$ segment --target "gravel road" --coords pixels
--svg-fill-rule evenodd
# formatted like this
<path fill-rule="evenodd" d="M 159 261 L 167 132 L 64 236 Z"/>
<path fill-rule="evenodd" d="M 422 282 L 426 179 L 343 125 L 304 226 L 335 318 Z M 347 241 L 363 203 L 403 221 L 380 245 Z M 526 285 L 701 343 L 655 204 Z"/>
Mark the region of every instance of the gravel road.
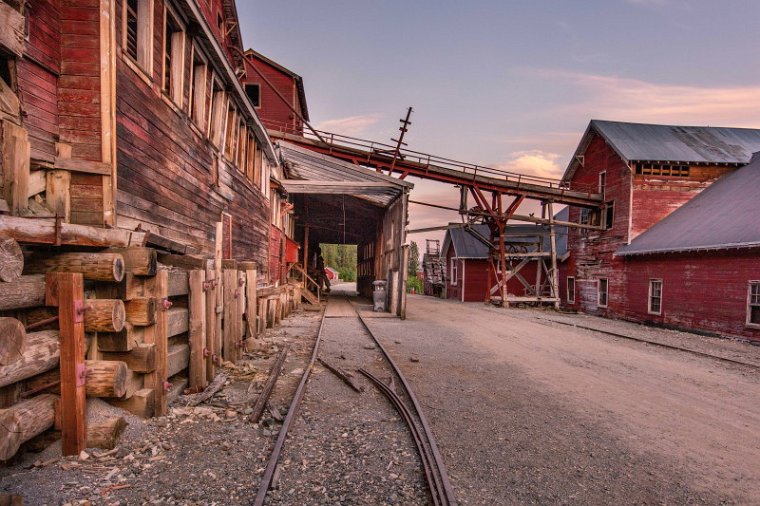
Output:
<path fill-rule="evenodd" d="M 546 326 L 543 311 L 511 311 L 410 295 L 407 321 L 376 319 L 369 324 L 384 341 L 424 405 L 447 464 L 459 500 L 464 504 L 737 503 L 760 503 L 760 382 L 757 369 L 721 363 L 710 359 L 626 341 L 566 326 Z M 747 361 L 757 358 L 758 348 L 743 344 Z M 625 322 L 602 321 L 609 328 L 619 323 L 618 332 L 631 330 Z M 724 346 L 736 355 L 736 343 L 725 342 Z M 720 349 L 720 340 L 711 345 Z"/>

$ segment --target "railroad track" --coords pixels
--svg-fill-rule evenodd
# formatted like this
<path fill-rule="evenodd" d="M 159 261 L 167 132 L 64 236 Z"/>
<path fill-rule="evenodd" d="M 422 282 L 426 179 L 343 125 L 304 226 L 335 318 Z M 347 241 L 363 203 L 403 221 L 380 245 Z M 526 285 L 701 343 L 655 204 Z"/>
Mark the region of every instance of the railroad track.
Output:
<path fill-rule="evenodd" d="M 357 370 L 370 381 L 388 400 L 408 427 L 418 453 L 428 488 L 430 501 L 436 506 L 447 506 L 456 504 L 455 499 L 445 466 L 427 421 L 418 401 L 406 379 L 381 342 L 373 332 L 355 306 L 346 298 L 362 327 L 383 355 L 386 363 L 397 381 L 391 380 L 390 384 L 385 383 L 372 373 L 362 368 Z M 319 355 L 327 313 L 326 309 L 322 314 L 312 355 L 296 390 L 287 414 L 284 420 L 262 478 L 258 492 L 254 500 L 254 505 L 262 506 L 270 489 L 288 433 L 297 415 L 299 407 L 304 396 L 310 374 Z M 401 394 L 395 389 L 400 388 Z"/>

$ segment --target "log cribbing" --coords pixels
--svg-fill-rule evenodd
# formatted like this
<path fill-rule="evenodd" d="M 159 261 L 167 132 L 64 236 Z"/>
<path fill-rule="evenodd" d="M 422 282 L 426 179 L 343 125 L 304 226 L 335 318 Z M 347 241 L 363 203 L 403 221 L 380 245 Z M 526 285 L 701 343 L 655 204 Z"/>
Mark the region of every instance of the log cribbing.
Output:
<path fill-rule="evenodd" d="M 85 301 L 85 330 L 88 332 L 120 332 L 124 327 L 126 319 L 126 312 L 124 302 L 117 299 L 89 299 Z"/>
<path fill-rule="evenodd" d="M 90 397 L 100 397 L 119 398 L 124 396 L 127 391 L 127 384 L 128 368 L 125 362 L 118 361 L 96 360 L 88 360 L 86 363 L 86 394 Z"/>
<path fill-rule="evenodd" d="M 63 253 L 51 256 L 35 255 L 28 260 L 25 270 L 30 274 L 39 274 L 51 272 L 62 272 L 81 273 L 85 279 L 100 281 L 120 281 L 124 278 L 125 269 L 124 258 L 118 253 L 86 253 L 76 252 L 74 253 Z"/>
<path fill-rule="evenodd" d="M 107 399 L 110 404 L 125 410 L 137 416 L 144 418 L 151 418 L 154 414 L 155 395 L 153 389 L 146 388 L 136 391 L 132 396 L 127 399 Z"/>
<path fill-rule="evenodd" d="M 17 241 L 12 238 L 6 237 L 0 237 L 0 281 L 9 282 L 17 280 L 22 274 L 24 266 L 24 260 L 23 253 Z"/>
<path fill-rule="evenodd" d="M 154 248 L 138 247 L 130 247 L 126 248 L 113 248 L 108 251 L 119 254 L 123 257 L 124 261 L 125 270 L 137 276 L 154 276 L 157 271 L 158 257 L 157 252 Z"/>
<path fill-rule="evenodd" d="M 0 310 L 12 310 L 36 307 L 45 305 L 45 279 L 44 275 L 24 275 L 13 281 L 0 283 Z"/>
<path fill-rule="evenodd" d="M 156 344 L 148 344 L 140 343 L 128 352 L 101 352 L 103 360 L 111 360 L 124 362 L 131 371 L 146 373 L 154 371 L 156 366 L 155 364 L 156 358 L 155 354 Z"/>
<path fill-rule="evenodd" d="M 206 275 L 205 270 L 192 270 L 189 275 L 190 292 L 189 297 L 189 331 L 188 340 L 190 345 L 189 387 L 193 389 L 203 389 L 207 385 L 206 374 L 206 361 L 204 355 L 206 332 L 206 294 L 204 290 Z"/>
<path fill-rule="evenodd" d="M 15 455 L 22 443 L 40 434 L 55 424 L 55 403 L 58 396 L 50 394 L 43 394 L 21 402 L 9 408 L 0 410 L 0 457 L 0 461 L 7 460 Z"/>
<path fill-rule="evenodd" d="M 96 448 L 110 450 L 114 449 L 121 435 L 127 424 L 123 417 L 113 417 L 92 424 L 88 427 L 87 434 L 87 448 Z"/>
<path fill-rule="evenodd" d="M 0 366 L 6 366 L 14 363 L 22 359 L 26 346 L 26 331 L 22 323 L 18 319 L 7 317 L 0 317 Z"/>
<path fill-rule="evenodd" d="M 157 306 L 157 302 L 155 298 L 147 297 L 140 297 L 127 301 L 125 304 L 126 316 L 126 321 L 137 326 L 147 326 L 155 324 Z"/>
<path fill-rule="evenodd" d="M 53 369 L 58 365 L 60 356 L 58 331 L 49 330 L 26 334 L 26 350 L 20 359 L 6 366 L 0 367 L 0 387 L 6 386 Z"/>

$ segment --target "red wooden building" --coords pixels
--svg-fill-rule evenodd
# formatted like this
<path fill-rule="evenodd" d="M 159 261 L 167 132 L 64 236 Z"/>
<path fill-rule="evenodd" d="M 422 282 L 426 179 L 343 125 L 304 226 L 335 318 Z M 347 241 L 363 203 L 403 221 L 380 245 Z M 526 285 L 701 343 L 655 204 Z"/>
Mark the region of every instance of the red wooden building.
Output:
<path fill-rule="evenodd" d="M 489 243 L 491 232 L 488 225 L 477 224 L 465 227 L 457 226 L 448 229 L 443 244 L 441 254 L 446 261 L 446 298 L 464 302 L 487 301 L 499 290 L 489 258 Z M 509 303 L 521 303 L 524 298 L 549 297 L 548 269 L 545 263 L 545 255 L 549 250 L 549 230 L 547 226 L 530 225 L 508 225 L 506 246 L 508 262 L 507 285 L 508 299 Z M 567 236 L 564 227 L 558 227 L 557 251 L 560 258 L 564 257 L 565 249 L 563 238 Z M 496 262 L 496 270 L 501 273 L 501 268 Z"/>
<path fill-rule="evenodd" d="M 248 49 L 245 53 L 246 65 L 246 72 L 243 80 L 246 91 L 266 127 L 272 129 L 284 132 L 300 134 L 303 130 L 303 120 L 309 121 L 309 117 L 303 80 L 299 75 L 252 49 Z"/>
<path fill-rule="evenodd" d="M 601 231 L 571 229 L 568 238 L 569 257 L 561 291 L 564 306 L 597 315 L 643 321 L 682 328 L 757 337 L 758 332 L 746 324 L 749 283 L 760 276 L 760 259 L 746 243 L 734 251 L 730 237 L 717 240 L 708 248 L 698 242 L 715 236 L 716 229 L 737 228 L 725 214 L 696 212 L 705 202 L 717 200 L 727 209 L 738 205 L 746 218 L 751 198 L 744 192 L 725 190 L 718 192 L 704 190 L 726 188 L 722 181 L 750 161 L 753 152 L 760 149 L 760 130 L 704 127 L 688 127 L 592 121 L 563 178 L 572 188 L 597 184 L 607 203 L 599 214 L 571 207 L 569 220 L 601 225 Z M 647 246 L 652 237 L 670 236 L 669 247 Z M 708 303 L 702 299 L 710 294 L 722 294 L 722 300 Z M 714 221 L 716 216 L 722 216 L 723 222 Z M 753 173 L 749 167 L 743 174 Z"/>

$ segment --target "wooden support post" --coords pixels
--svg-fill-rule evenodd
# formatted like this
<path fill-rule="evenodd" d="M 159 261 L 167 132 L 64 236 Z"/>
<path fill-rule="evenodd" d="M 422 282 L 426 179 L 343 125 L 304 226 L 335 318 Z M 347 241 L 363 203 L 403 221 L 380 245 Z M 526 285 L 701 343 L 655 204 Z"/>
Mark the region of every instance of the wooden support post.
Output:
<path fill-rule="evenodd" d="M 254 338 L 258 335 L 257 328 L 257 270 L 246 270 L 246 309 L 247 335 L 248 338 Z"/>
<path fill-rule="evenodd" d="M 559 298 L 559 280 L 557 263 L 556 240 L 556 235 L 554 221 L 553 204 L 550 200 L 548 204 L 550 235 L 551 261 L 551 295 L 555 300 L 554 305 L 555 309 L 559 309 L 560 305 Z"/>
<path fill-rule="evenodd" d="M 48 170 L 45 175 L 46 181 L 45 192 L 46 190 L 46 203 L 56 216 L 60 217 L 66 222 L 70 222 L 71 210 L 70 198 L 71 176 L 71 172 L 67 170 Z"/>
<path fill-rule="evenodd" d="M 399 315 L 402 320 L 406 319 L 407 290 L 408 276 L 409 250 L 409 245 L 402 245 L 402 261 L 400 275 L 401 279 L 400 302 Z"/>
<path fill-rule="evenodd" d="M 29 181 L 30 175 L 30 145 L 27 130 L 7 120 L 2 122 L 3 126 L 3 136 L 2 157 L 4 198 L 12 215 L 17 215 L 28 208 Z"/>
<path fill-rule="evenodd" d="M 191 389 L 202 389 L 207 385 L 206 376 L 206 363 L 204 355 L 206 332 L 206 293 L 204 289 L 206 274 L 204 270 L 192 270 L 189 276 L 190 291 L 189 298 L 189 318 L 190 318 L 188 339 L 190 346 L 189 385 Z"/>
<path fill-rule="evenodd" d="M 205 338 L 206 376 L 206 381 L 212 381 L 216 374 L 216 360 L 218 356 L 215 344 L 216 343 L 217 321 L 221 322 L 221 318 L 217 314 L 217 291 L 220 280 L 216 277 L 213 260 L 208 260 L 205 267 L 207 288 L 206 295 L 206 334 Z"/>
<path fill-rule="evenodd" d="M 56 272 L 47 274 L 47 305 L 57 305 L 59 310 L 60 363 L 61 385 L 62 455 L 78 455 L 86 446 L 86 376 L 84 336 L 84 282 L 82 273 L 64 272 Z"/>
<path fill-rule="evenodd" d="M 223 222 L 221 221 L 216 223 L 214 261 L 215 279 L 217 280 L 216 293 L 216 326 L 215 333 L 214 352 L 216 356 L 217 365 L 220 365 L 223 357 L 223 343 L 224 339 L 223 328 L 224 306 L 224 290 L 223 261 L 223 241 L 224 237 L 223 230 Z"/>
<path fill-rule="evenodd" d="M 168 322 L 168 309 L 164 302 L 168 302 L 168 271 L 160 268 L 155 277 L 146 281 L 147 287 L 153 297 L 157 299 L 159 306 L 155 325 L 145 328 L 144 339 L 145 344 L 155 344 L 155 363 L 156 367 L 154 371 L 145 375 L 145 388 L 152 390 L 154 394 L 154 416 L 164 416 L 167 411 L 167 388 Z"/>
<path fill-rule="evenodd" d="M 305 292 L 307 289 L 307 275 L 309 271 L 309 227 L 307 224 L 304 229 L 303 259 L 303 283 L 302 285 Z"/>
<path fill-rule="evenodd" d="M 238 282 L 236 288 L 237 302 L 238 302 L 236 326 L 235 333 L 237 341 L 237 347 L 236 358 L 240 358 L 245 332 L 243 318 L 247 305 L 246 301 L 247 289 L 247 279 L 244 271 L 237 270 L 237 276 Z"/>
<path fill-rule="evenodd" d="M 507 267 L 505 242 L 506 240 L 506 235 L 505 231 L 506 227 L 506 223 L 500 220 L 498 223 L 498 228 L 499 254 L 501 266 L 501 276 L 500 280 L 501 284 L 500 286 L 501 290 L 501 307 L 509 307 L 508 300 L 507 302 L 508 292 L 506 274 Z"/>
<path fill-rule="evenodd" d="M 238 309 L 239 308 L 236 293 L 238 289 L 237 284 L 238 279 L 237 274 L 238 270 L 229 269 L 225 269 L 223 277 L 224 284 L 223 288 L 224 296 L 223 300 L 224 314 L 223 359 L 235 363 L 237 356 L 237 345 L 239 341 L 236 336 Z"/>
<path fill-rule="evenodd" d="M 542 282 L 543 260 L 542 258 L 536 258 L 536 278 L 535 293 L 537 297 L 541 297 L 542 293 Z M 538 253 L 543 253 L 543 236 L 541 238 L 537 246 Z M 542 202 L 541 206 L 542 210 L 542 219 L 546 218 L 545 217 L 546 211 L 546 204 Z"/>

